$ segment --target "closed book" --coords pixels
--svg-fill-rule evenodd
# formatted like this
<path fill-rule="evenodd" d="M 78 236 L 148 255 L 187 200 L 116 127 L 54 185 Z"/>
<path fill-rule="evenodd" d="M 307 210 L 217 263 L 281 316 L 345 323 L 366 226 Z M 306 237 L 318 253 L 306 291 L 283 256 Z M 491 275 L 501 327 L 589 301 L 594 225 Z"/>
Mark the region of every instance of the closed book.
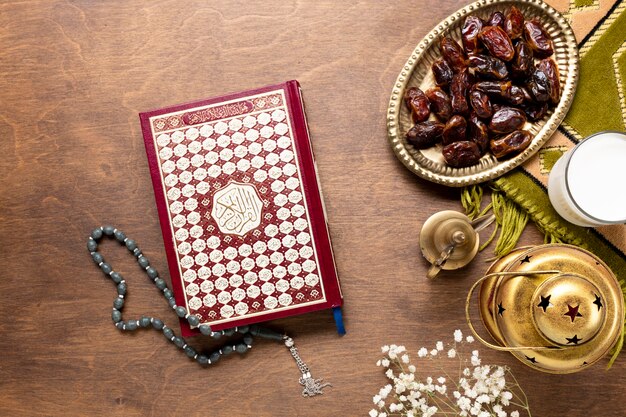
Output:
<path fill-rule="evenodd" d="M 337 318 L 342 300 L 315 163 L 306 121 L 300 87 L 296 80 L 281 84 L 141 113 L 140 118 L 176 303 L 216 330 L 246 325 L 333 307 Z M 197 333 L 181 318 L 182 334 L 187 336 Z"/>

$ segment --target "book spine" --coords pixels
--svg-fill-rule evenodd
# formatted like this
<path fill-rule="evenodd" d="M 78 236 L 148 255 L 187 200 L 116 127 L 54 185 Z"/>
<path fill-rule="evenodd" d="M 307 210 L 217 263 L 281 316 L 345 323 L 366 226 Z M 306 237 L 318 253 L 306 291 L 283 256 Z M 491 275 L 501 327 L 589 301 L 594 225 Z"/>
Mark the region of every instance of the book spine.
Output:
<path fill-rule="evenodd" d="M 320 265 L 322 269 L 321 278 L 327 288 L 327 297 L 332 307 L 341 307 L 343 297 L 336 268 L 334 254 L 330 238 L 326 209 L 314 152 L 312 147 L 301 88 L 298 82 L 294 80 L 286 83 L 289 96 L 289 107 L 294 119 L 294 128 L 295 141 L 304 160 L 308 155 L 311 162 L 311 168 L 302 170 L 311 175 L 311 179 L 305 183 L 314 185 L 315 189 L 306 190 L 307 197 L 314 207 L 320 206 L 321 210 L 312 214 L 311 222 L 315 224 L 315 229 L 318 233 L 320 248 L 318 252 Z"/>

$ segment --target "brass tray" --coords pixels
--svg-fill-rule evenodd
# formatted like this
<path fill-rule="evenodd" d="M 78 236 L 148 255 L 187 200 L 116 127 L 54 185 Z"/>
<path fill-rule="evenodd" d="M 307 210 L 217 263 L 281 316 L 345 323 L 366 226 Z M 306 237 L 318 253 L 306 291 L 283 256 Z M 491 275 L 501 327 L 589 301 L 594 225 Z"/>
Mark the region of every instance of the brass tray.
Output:
<path fill-rule="evenodd" d="M 417 46 L 402 69 L 394 85 L 387 113 L 388 138 L 393 150 L 402 163 L 415 174 L 430 181 L 448 186 L 459 187 L 484 182 L 501 176 L 519 165 L 536 153 L 555 131 L 565 116 L 572 102 L 578 79 L 578 51 L 574 33 L 564 17 L 553 8 L 540 0 L 481 0 L 472 3 L 454 13 L 438 24 Z M 481 158 L 477 165 L 461 168 L 454 168 L 446 165 L 441 152 L 441 144 L 422 150 L 417 150 L 405 140 L 406 133 L 413 125 L 409 111 L 404 103 L 403 97 L 406 89 L 412 87 L 418 87 L 424 91 L 435 86 L 430 64 L 441 57 L 438 44 L 442 35 L 449 35 L 461 44 L 461 29 L 466 16 L 473 15 L 486 19 L 493 12 L 499 10 L 506 13 L 513 4 L 520 9 L 527 20 L 537 16 L 553 39 L 555 52 L 552 57 L 558 66 L 562 91 L 560 101 L 556 107 L 548 112 L 544 119 L 536 122 L 527 122 L 523 128 L 534 135 L 532 142 L 523 152 L 509 159 L 499 161 L 489 153 Z"/>

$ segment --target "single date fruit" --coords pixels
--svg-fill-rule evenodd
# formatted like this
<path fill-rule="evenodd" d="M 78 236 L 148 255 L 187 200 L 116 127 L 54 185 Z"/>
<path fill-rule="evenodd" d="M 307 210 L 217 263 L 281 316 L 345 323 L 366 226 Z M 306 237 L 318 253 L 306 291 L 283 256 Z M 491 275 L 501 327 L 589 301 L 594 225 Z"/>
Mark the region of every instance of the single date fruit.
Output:
<path fill-rule="evenodd" d="M 528 77 L 532 73 L 533 67 L 533 54 L 531 49 L 527 42 L 523 40 L 519 40 L 515 47 L 515 55 L 513 60 L 511 63 L 511 69 L 512 75 L 516 78 L 524 79 Z"/>
<path fill-rule="evenodd" d="M 467 122 L 463 117 L 458 115 L 453 115 L 450 119 L 446 124 L 443 130 L 443 144 L 447 145 L 454 142 L 462 141 L 466 141 L 466 136 Z"/>
<path fill-rule="evenodd" d="M 466 115 L 469 114 L 469 107 L 467 101 L 467 91 L 469 87 L 469 73 L 465 70 L 456 74 L 455 74 L 450 85 L 450 94 L 452 110 L 454 114 Z"/>
<path fill-rule="evenodd" d="M 535 101 L 540 102 L 545 102 L 550 100 L 550 94 L 551 90 L 550 81 L 546 73 L 539 68 L 535 68 L 528 84 L 528 88 Z"/>
<path fill-rule="evenodd" d="M 488 95 L 481 91 L 474 88 L 470 91 L 469 97 L 471 106 L 474 111 L 478 117 L 486 119 L 490 118 L 493 114 L 492 106 L 490 101 Z"/>
<path fill-rule="evenodd" d="M 479 35 L 480 39 L 492 56 L 507 62 L 512 60 L 515 54 L 515 51 L 511 40 L 503 29 L 499 26 L 488 26 L 483 28 Z"/>
<path fill-rule="evenodd" d="M 431 107 L 432 112 L 436 115 L 439 120 L 445 122 L 451 117 L 452 113 L 452 109 L 450 99 L 447 93 L 437 86 L 426 91 L 426 95 L 430 101 Z"/>
<path fill-rule="evenodd" d="M 447 86 L 452 80 L 454 74 L 452 69 L 447 62 L 443 59 L 439 59 L 432 64 L 432 70 L 437 86 Z"/>
<path fill-rule="evenodd" d="M 459 72 L 467 67 L 467 61 L 464 54 L 463 50 L 455 40 L 447 36 L 441 39 L 440 46 L 443 57 L 448 63 L 454 72 Z"/>
<path fill-rule="evenodd" d="M 502 60 L 486 55 L 471 55 L 469 58 L 469 66 L 475 73 L 486 78 L 502 80 L 508 77 L 508 71 L 506 65 Z"/>
<path fill-rule="evenodd" d="M 488 26 L 495 26 L 504 27 L 505 20 L 506 20 L 504 15 L 501 11 L 497 11 L 493 13 L 492 14 L 485 25 Z"/>
<path fill-rule="evenodd" d="M 516 39 L 522 37 L 524 29 L 524 17 L 520 10 L 513 6 L 512 6 L 507 15 L 505 19 L 504 26 L 505 31 L 510 39 Z"/>
<path fill-rule="evenodd" d="M 422 90 L 415 87 L 413 87 L 408 89 L 405 95 L 405 100 L 408 106 L 411 111 L 413 118 L 414 122 L 421 122 L 428 119 L 430 112 L 430 103 L 428 99 Z"/>
<path fill-rule="evenodd" d="M 547 58 L 540 61 L 537 65 L 537 69 L 543 72 L 547 78 L 549 87 L 548 92 L 551 104 L 558 104 L 560 97 L 560 82 L 559 71 L 557 65 L 551 58 Z"/>
<path fill-rule="evenodd" d="M 479 41 L 478 36 L 483 27 L 483 21 L 479 18 L 475 16 L 469 16 L 465 21 L 462 30 L 462 42 L 464 49 L 467 53 L 475 53 L 479 51 L 481 46 Z"/>
<path fill-rule="evenodd" d="M 458 142 L 455 142 L 445 146 L 442 151 L 445 160 L 447 164 L 453 167 L 467 167 L 475 164 L 480 160 L 481 156 L 480 151 L 476 143 L 469 141 L 462 141 Z"/>
<path fill-rule="evenodd" d="M 554 51 L 554 46 L 551 37 L 537 19 L 533 19 L 524 23 L 524 36 L 530 47 L 538 58 L 545 58 L 552 55 Z"/>
<path fill-rule="evenodd" d="M 417 124 L 409 130 L 406 137 L 408 142 L 417 148 L 422 149 L 430 147 L 440 142 L 444 128 L 444 124 L 433 121 L 425 121 Z"/>
<path fill-rule="evenodd" d="M 530 120 L 535 121 L 541 120 L 547 114 L 548 108 L 548 103 L 525 103 L 520 106 Z"/>
<path fill-rule="evenodd" d="M 522 130 L 517 130 L 504 137 L 490 141 L 490 149 L 494 156 L 499 159 L 514 154 L 521 152 L 529 146 L 532 140 L 532 136 L 529 132 Z"/>
<path fill-rule="evenodd" d="M 481 120 L 478 117 L 475 113 L 472 113 L 469 118 L 467 124 L 467 139 L 477 144 L 480 151 L 481 156 L 485 154 L 489 149 L 489 138 L 487 125 Z"/>
<path fill-rule="evenodd" d="M 504 107 L 494 113 L 489 124 L 489 131 L 498 134 L 505 134 L 521 128 L 526 122 L 526 116 L 524 112 L 516 108 L 508 107 Z"/>

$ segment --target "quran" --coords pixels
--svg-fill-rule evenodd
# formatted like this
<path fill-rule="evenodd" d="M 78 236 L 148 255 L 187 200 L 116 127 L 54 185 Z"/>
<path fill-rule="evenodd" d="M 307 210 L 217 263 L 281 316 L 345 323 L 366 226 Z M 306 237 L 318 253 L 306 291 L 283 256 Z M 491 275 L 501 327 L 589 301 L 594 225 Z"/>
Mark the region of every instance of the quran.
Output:
<path fill-rule="evenodd" d="M 342 300 L 304 109 L 300 87 L 296 80 L 281 84 L 142 113 L 140 118 L 176 304 L 217 330 L 255 323 L 323 309 L 333 309 L 339 332 L 343 332 L 340 307 Z M 189 336 L 197 332 L 181 319 L 182 335 Z"/>

